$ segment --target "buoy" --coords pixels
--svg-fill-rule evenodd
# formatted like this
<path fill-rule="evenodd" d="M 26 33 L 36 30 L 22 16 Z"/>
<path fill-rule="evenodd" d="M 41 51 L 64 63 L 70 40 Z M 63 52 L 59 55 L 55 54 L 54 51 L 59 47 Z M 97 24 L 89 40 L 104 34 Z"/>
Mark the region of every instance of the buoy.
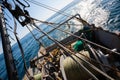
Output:
<path fill-rule="evenodd" d="M 84 43 L 80 40 L 79 40 L 73 45 L 73 49 L 78 52 L 79 51 L 83 50 L 84 49 L 83 44 Z"/>

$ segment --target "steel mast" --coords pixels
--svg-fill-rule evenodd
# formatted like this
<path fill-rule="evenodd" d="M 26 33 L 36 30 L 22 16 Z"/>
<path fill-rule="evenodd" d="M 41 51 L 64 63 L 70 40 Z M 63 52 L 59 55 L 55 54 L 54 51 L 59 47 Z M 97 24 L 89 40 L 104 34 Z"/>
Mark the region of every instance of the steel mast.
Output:
<path fill-rule="evenodd" d="M 5 24 L 4 17 L 3 15 L 1 5 L 0 7 L 0 30 L 2 42 L 4 57 L 6 66 L 8 78 L 8 80 L 18 80 L 17 70 L 16 69 L 13 57 L 11 47 L 8 33 L 7 33 Z"/>

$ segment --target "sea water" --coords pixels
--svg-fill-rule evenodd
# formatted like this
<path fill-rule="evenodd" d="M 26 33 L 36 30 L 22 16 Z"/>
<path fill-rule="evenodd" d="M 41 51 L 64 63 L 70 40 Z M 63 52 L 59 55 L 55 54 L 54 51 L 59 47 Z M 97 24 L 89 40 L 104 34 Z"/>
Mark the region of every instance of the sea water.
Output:
<path fill-rule="evenodd" d="M 114 32 L 115 31 L 120 31 L 120 0 L 80 0 L 79 4 L 76 5 L 72 7 L 67 6 L 68 10 L 64 11 L 69 14 L 74 15 L 77 13 L 79 13 L 83 19 L 87 21 L 91 24 L 95 24 L 97 27 L 100 26 L 104 28 Z M 29 61 L 34 58 L 37 54 L 40 47 L 40 44 L 34 39 L 30 33 L 20 40 L 23 48 L 24 50 L 25 59 L 28 67 L 30 66 Z M 23 60 L 21 56 L 20 50 L 18 46 L 18 44 L 14 44 L 12 47 L 13 56 L 14 58 L 18 73 L 19 77 L 20 80 L 22 79 L 25 73 L 25 70 L 23 64 Z M 4 59 L 4 57 L 2 53 L 0 56 L 0 79 L 5 80 L 7 80 L 7 74 Z M 59 40 L 63 39 L 63 36 L 64 34 L 57 30 L 58 31 L 54 31 L 51 33 L 49 35 Z M 58 13 L 56 18 L 54 15 L 53 17 L 49 18 L 49 21 L 60 22 L 65 21 L 63 20 L 68 19 L 64 16 L 58 16 Z M 48 46 L 53 43 L 53 42 L 46 37 L 43 37 L 43 38 L 39 40 L 46 46 Z M 38 30 L 33 30 L 33 32 L 38 39 L 42 34 L 37 31 Z M 52 29 L 52 28 L 45 27 L 47 28 L 42 29 L 46 31 L 46 32 Z M 71 29 L 71 33 L 72 31 L 74 29 Z M 43 26 L 47 26 L 45 25 L 40 25 Z"/>

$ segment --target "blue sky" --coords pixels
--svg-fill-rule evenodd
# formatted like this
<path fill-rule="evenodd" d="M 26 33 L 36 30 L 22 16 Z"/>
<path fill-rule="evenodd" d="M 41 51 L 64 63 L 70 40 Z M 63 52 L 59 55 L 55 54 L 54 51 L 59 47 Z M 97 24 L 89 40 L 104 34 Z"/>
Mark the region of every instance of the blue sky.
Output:
<path fill-rule="evenodd" d="M 45 21 L 47 19 L 54 14 L 56 13 L 54 12 L 49 10 L 42 7 L 41 7 L 29 2 L 31 6 L 29 8 L 25 8 L 29 11 L 31 17 L 33 17 L 37 19 Z M 74 0 L 35 0 L 46 5 L 50 6 L 59 10 L 63 8 L 68 4 L 72 2 Z M 29 31 L 25 28 L 27 27 L 21 27 L 21 25 L 20 24 L 16 24 L 20 27 L 17 28 L 17 32 L 20 39 L 25 36 L 25 35 L 29 33 Z M 13 28 L 13 23 L 11 19 L 10 19 L 6 16 L 8 18 L 8 22 Z M 0 54 L 2 52 L 1 39 L 0 41 Z M 9 12 L 6 10 L 5 10 L 7 14 L 11 17 L 11 13 L 10 15 Z M 11 44 L 14 44 L 16 41 L 11 40 Z M 14 37 L 13 33 L 9 32 L 8 33 L 13 36 L 13 39 Z M 12 0 L 8 0 L 10 1 Z"/>

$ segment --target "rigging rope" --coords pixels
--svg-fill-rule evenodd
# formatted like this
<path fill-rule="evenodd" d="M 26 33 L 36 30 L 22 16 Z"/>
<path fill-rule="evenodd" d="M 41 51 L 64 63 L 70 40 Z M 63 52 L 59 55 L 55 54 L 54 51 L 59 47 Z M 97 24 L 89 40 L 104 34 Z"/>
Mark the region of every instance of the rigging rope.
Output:
<path fill-rule="evenodd" d="M 14 33 L 11 29 L 7 28 L 6 27 L 7 30 L 13 33 Z"/>
<path fill-rule="evenodd" d="M 57 9 L 52 7 L 39 2 L 34 0 L 26 0 L 34 4 L 42 7 L 55 12 L 63 15 L 69 17 L 73 16 L 74 15 L 70 15 L 68 14 L 63 11 L 61 11 Z"/>
<path fill-rule="evenodd" d="M 7 18 L 4 18 L 5 21 L 5 23 L 9 28 L 6 27 L 6 30 L 11 32 L 14 33 L 12 30 L 14 29 L 6 21 L 8 21 Z M 14 38 L 11 35 L 9 35 L 10 39 L 12 39 L 14 41 L 15 41 Z M 7 13 L 3 13 L 7 15 L 9 17 L 7 14 Z M 9 28 L 10 28 L 10 29 Z"/>
<path fill-rule="evenodd" d="M 42 44 L 43 43 L 39 41 L 35 36 L 27 25 L 26 26 L 27 28 L 30 32 L 35 40 L 42 46 L 45 46 Z"/>
<path fill-rule="evenodd" d="M 42 23 L 46 24 L 57 25 L 55 26 L 62 24 L 60 23 L 56 23 L 45 21 L 38 20 L 40 21 L 38 22 L 34 22 L 37 23 Z M 70 25 L 68 26 L 72 25 L 76 26 L 80 26 L 82 24 L 74 24 L 70 23 L 66 23 L 62 25 Z"/>
<path fill-rule="evenodd" d="M 8 15 L 9 14 L 4 11 L 6 10 L 3 11 L 6 16 L 11 20 L 13 19 Z"/>
<path fill-rule="evenodd" d="M 80 14 L 77 14 L 71 17 L 67 20 L 63 22 L 59 25 L 53 29 L 46 33 L 48 34 L 60 27 L 67 22 L 75 17 L 79 15 Z M 39 39 L 45 36 L 44 34 L 40 37 L 39 38 Z"/>
<path fill-rule="evenodd" d="M 17 25 L 14 17 L 14 34 L 16 39 L 21 52 L 22 57 L 24 65 L 25 70 L 28 78 L 31 78 L 30 74 L 27 69 L 26 63 L 24 55 L 24 51 L 20 42 L 16 33 L 17 27 Z"/>
<path fill-rule="evenodd" d="M 35 21 L 37 21 L 41 23 L 47 24 L 58 25 L 63 24 L 61 23 L 57 23 L 46 21 L 39 20 L 35 18 L 31 17 L 27 15 L 24 16 L 31 18 L 29 19 L 34 20 L 34 21 L 32 22 L 36 23 L 38 22 L 33 22 Z M 69 18 L 74 18 L 78 19 L 77 16 L 80 18 L 81 18 L 79 14 L 77 14 Z M 74 25 L 78 26 L 82 24 L 70 24 L 66 23 L 62 25 Z M 69 19 L 68 18 L 68 20 L 69 20 Z M 66 21 L 66 20 L 65 19 L 65 21 Z"/>
<path fill-rule="evenodd" d="M 6 30 L 11 32 L 14 33 L 13 31 L 8 28 L 6 28 Z M 10 40 L 11 38 L 14 42 L 15 41 L 13 37 L 10 35 L 9 34 Z"/>
<path fill-rule="evenodd" d="M 9 28 L 13 30 L 13 28 L 7 23 L 4 24 L 8 25 Z"/>

